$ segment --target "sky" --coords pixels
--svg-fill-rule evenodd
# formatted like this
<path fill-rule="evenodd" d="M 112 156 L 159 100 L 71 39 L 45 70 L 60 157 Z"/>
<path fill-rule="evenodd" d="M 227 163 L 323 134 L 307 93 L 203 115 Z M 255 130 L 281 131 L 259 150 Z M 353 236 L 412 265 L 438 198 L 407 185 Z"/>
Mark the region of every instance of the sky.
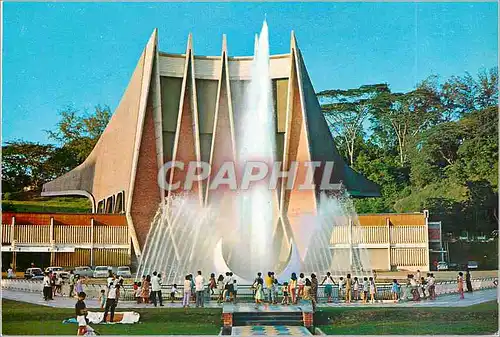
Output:
<path fill-rule="evenodd" d="M 288 53 L 290 48 L 290 32 L 294 30 L 315 90 L 355 88 L 365 84 L 388 83 L 393 91 L 409 91 L 420 81 L 434 73 L 444 80 L 453 75 L 475 74 L 481 69 L 498 65 L 498 8 L 496 3 L 218 3 L 3 3 L 3 8 L 2 101 L 2 142 L 20 139 L 44 143 L 51 142 L 45 130 L 54 130 L 59 119 L 58 113 L 69 105 L 81 111 L 92 111 L 95 104 L 108 105 L 112 111 L 116 108 L 142 51 L 154 28 L 159 28 L 159 46 L 161 51 L 173 53 L 185 53 L 188 33 L 193 33 L 194 53 L 200 55 L 221 55 L 222 33 L 227 35 L 229 56 L 253 55 L 254 35 L 259 32 L 264 18 L 268 21 L 270 37 L 270 50 L 272 54 Z"/>

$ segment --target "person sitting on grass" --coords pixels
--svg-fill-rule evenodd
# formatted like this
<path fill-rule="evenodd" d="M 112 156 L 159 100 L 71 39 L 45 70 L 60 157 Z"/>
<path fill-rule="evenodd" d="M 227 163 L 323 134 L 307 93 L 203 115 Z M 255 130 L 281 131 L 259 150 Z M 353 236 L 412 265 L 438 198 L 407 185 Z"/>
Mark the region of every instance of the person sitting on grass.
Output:
<path fill-rule="evenodd" d="M 85 292 L 81 292 L 76 295 L 78 299 L 75 305 L 75 310 L 78 327 L 77 335 L 81 335 L 83 336 L 86 332 L 86 327 L 88 323 L 87 320 L 87 312 L 86 305 L 84 301 L 86 297 L 86 296 Z"/>
<path fill-rule="evenodd" d="M 281 304 L 284 305 L 288 305 L 289 303 L 289 289 L 288 282 L 284 282 L 282 288 L 283 298 Z"/>
<path fill-rule="evenodd" d="M 98 300 L 99 300 L 101 310 L 102 309 L 104 309 L 106 302 L 106 293 L 104 289 L 103 288 L 100 292 L 100 295 Z"/>

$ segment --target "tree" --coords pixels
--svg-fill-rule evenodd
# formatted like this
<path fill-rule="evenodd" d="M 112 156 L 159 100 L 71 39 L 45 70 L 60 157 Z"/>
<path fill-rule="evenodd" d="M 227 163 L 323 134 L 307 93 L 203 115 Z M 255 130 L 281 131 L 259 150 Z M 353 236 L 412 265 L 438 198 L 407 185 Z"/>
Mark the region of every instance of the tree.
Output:
<path fill-rule="evenodd" d="M 390 103 L 382 105 L 380 109 L 375 110 L 374 118 L 372 120 L 374 131 L 379 137 L 388 138 L 395 137 L 397 149 L 399 156 L 399 162 L 401 167 L 407 164 L 409 145 L 416 140 L 418 135 L 440 121 L 441 117 L 441 104 L 440 99 L 436 91 L 429 87 L 428 82 L 424 81 L 415 90 L 405 94 L 393 94 L 388 97 L 383 98 Z"/>
<path fill-rule="evenodd" d="M 69 151 L 74 153 L 79 162 L 83 162 L 90 153 L 107 125 L 112 115 L 109 108 L 110 107 L 97 105 L 92 114 L 86 113 L 80 115 L 77 110 L 71 107 L 66 108 L 60 112 L 61 119 L 57 125 L 57 130 L 53 131 L 47 131 L 50 139 L 55 140 Z"/>

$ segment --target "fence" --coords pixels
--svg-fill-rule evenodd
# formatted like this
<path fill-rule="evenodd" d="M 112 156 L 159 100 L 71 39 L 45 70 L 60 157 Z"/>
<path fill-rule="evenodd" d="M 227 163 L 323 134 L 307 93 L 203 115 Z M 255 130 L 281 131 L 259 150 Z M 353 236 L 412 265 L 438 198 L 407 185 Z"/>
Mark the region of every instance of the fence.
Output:
<path fill-rule="evenodd" d="M 6 279 L 2 279 L 2 289 L 29 292 L 42 293 L 42 280 Z M 441 281 L 436 283 L 435 292 L 439 295 L 458 293 L 457 281 Z M 84 291 L 89 299 L 96 299 L 100 296 L 100 291 L 107 288 L 105 284 L 88 283 L 83 285 Z M 388 283 L 377 283 L 376 300 L 392 300 L 392 295 L 391 290 L 392 284 Z M 493 288 L 497 287 L 493 282 L 499 278 L 490 277 L 488 278 L 471 279 L 473 290 Z M 253 301 L 253 292 L 250 285 L 238 285 L 238 299 L 245 301 Z M 132 285 L 124 285 L 120 296 L 122 300 L 129 301 L 133 301 L 135 297 Z M 333 285 L 332 300 L 335 302 L 341 302 L 346 294 L 344 289 L 339 299 L 339 289 L 337 285 Z M 326 302 L 327 298 L 324 291 L 324 286 L 318 286 L 318 303 Z M 169 298 L 172 285 L 162 285 L 162 297 L 165 299 Z M 208 289 L 206 292 L 206 300 L 217 300 L 218 295 L 218 291 L 214 288 L 214 295 L 209 295 Z M 65 297 L 69 294 L 69 286 L 66 282 L 62 287 L 62 292 Z M 401 294 L 408 295 L 402 300 L 407 300 L 409 292 L 406 285 L 402 285 Z M 182 285 L 178 285 L 177 301 L 182 297 L 183 289 Z M 281 291 L 278 293 L 281 299 Z"/>

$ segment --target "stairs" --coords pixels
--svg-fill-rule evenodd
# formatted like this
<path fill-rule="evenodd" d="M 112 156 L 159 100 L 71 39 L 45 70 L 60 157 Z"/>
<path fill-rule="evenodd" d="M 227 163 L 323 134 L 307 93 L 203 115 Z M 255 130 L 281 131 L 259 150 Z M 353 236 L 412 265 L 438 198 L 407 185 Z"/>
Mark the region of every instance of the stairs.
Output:
<path fill-rule="evenodd" d="M 302 312 L 235 312 L 233 315 L 233 326 L 304 326 Z"/>

